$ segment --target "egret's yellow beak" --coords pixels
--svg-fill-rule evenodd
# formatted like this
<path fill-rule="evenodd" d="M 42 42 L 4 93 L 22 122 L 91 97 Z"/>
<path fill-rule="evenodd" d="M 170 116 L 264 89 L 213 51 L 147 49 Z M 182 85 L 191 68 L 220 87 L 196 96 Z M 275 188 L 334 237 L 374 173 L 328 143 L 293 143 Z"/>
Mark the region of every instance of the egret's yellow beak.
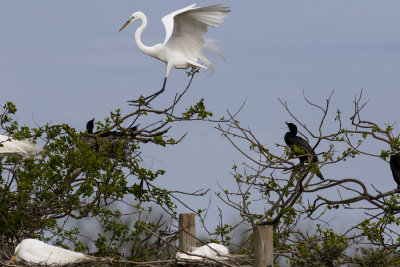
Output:
<path fill-rule="evenodd" d="M 8 264 L 11 264 L 16 258 L 18 254 L 18 249 L 14 254 L 10 260 Z"/>
<path fill-rule="evenodd" d="M 119 31 L 119 32 L 123 30 L 128 24 L 129 26 L 130 21 L 127 21 Z"/>
<path fill-rule="evenodd" d="M 122 27 L 119 31 L 119 32 L 123 30 L 126 26 L 128 26 L 133 19 L 133 17 L 131 17 Z"/>

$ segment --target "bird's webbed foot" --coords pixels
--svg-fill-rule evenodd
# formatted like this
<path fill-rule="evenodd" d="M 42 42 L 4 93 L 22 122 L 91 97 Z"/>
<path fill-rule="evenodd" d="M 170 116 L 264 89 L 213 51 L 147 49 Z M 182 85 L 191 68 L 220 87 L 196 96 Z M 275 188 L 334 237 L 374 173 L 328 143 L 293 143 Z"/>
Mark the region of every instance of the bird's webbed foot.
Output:
<path fill-rule="evenodd" d="M 130 106 L 134 106 L 139 107 L 143 106 L 148 108 L 151 109 L 150 102 L 151 101 L 147 101 L 145 97 L 141 96 L 140 97 L 140 98 L 136 100 L 130 100 L 126 101 L 128 102 Z"/>
<path fill-rule="evenodd" d="M 151 109 L 150 102 L 156 98 L 163 90 L 147 97 L 145 97 L 141 96 L 139 99 L 135 100 L 132 100 L 126 101 L 130 103 L 129 105 L 134 106 L 141 107 L 139 106 L 144 106 L 150 109 Z"/>
<path fill-rule="evenodd" d="M 128 102 L 133 106 L 145 106 L 149 108 L 151 108 L 149 104 L 153 100 L 165 90 L 165 88 L 167 77 L 165 77 L 164 80 L 162 89 L 155 93 L 149 96 L 145 97 L 141 96 L 139 99 L 135 100 L 130 100 L 126 102 Z"/>

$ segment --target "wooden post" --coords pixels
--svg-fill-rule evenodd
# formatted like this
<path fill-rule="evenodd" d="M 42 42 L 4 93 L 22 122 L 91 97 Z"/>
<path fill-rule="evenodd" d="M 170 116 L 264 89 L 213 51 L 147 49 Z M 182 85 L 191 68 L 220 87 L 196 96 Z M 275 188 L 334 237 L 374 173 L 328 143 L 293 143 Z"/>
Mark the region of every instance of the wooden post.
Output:
<path fill-rule="evenodd" d="M 255 245 L 255 267 L 273 267 L 273 225 L 256 225 L 253 230 L 254 231 Z"/>
<path fill-rule="evenodd" d="M 179 214 L 179 229 L 180 233 L 179 242 L 179 247 L 183 250 L 189 252 L 191 252 L 196 245 L 196 241 L 195 222 L 195 214 L 193 213 L 186 213 L 182 214 Z"/>

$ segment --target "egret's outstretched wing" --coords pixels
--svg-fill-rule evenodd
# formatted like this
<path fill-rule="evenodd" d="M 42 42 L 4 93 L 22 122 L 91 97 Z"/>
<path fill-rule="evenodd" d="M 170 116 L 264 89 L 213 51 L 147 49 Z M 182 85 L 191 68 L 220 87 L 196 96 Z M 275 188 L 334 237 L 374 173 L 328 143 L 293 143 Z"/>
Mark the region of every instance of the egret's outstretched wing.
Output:
<path fill-rule="evenodd" d="M 195 8 L 196 4 L 193 4 L 186 7 L 175 11 L 165 16 L 161 19 L 164 25 L 166 33 L 166 35 L 165 39 L 163 43 L 167 43 L 168 40 L 172 34 L 174 27 L 174 17 L 179 14 Z"/>
<path fill-rule="evenodd" d="M 166 31 L 166 37 L 163 43 L 167 46 L 182 53 L 189 58 L 196 61 L 198 57 L 207 65 L 212 66 L 210 62 L 201 54 L 201 50 L 205 48 L 215 52 L 219 49 L 213 46 L 209 46 L 213 43 L 206 43 L 205 36 L 208 26 L 216 27 L 219 26 L 230 11 L 229 8 L 220 4 L 206 7 L 196 7 L 194 4 L 174 12 L 162 18 Z"/>

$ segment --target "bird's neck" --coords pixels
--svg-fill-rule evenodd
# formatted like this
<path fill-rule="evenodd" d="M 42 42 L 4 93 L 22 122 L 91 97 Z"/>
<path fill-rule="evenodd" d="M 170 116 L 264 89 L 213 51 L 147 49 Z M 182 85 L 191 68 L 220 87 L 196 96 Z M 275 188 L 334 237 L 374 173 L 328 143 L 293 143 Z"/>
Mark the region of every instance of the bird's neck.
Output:
<path fill-rule="evenodd" d="M 142 16 L 139 18 L 142 22 L 141 26 L 137 29 L 135 33 L 135 37 L 136 43 L 139 49 L 146 54 L 149 54 L 150 52 L 150 47 L 147 46 L 142 43 L 141 39 L 141 35 L 144 29 L 146 28 L 147 24 L 147 20 L 146 16 Z"/>
<path fill-rule="evenodd" d="M 289 145 L 293 145 L 292 140 L 291 142 L 291 138 L 296 137 L 296 136 L 297 135 L 292 132 L 286 132 L 284 138 L 286 144 Z"/>

